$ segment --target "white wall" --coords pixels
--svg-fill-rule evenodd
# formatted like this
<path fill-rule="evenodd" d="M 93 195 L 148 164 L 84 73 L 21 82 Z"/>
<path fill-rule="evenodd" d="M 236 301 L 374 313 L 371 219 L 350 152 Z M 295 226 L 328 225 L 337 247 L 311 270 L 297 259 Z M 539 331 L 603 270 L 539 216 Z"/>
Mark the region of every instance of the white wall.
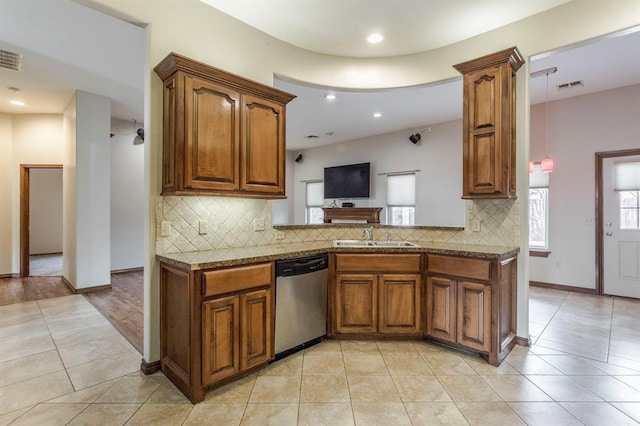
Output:
<path fill-rule="evenodd" d="M 62 245 L 63 202 L 62 179 L 62 169 L 58 168 L 47 169 L 41 168 L 34 168 L 30 170 L 29 189 L 30 200 L 29 205 L 29 217 L 30 231 L 29 249 L 31 255 L 41 254 L 62 253 Z"/>
<path fill-rule="evenodd" d="M 143 123 L 137 122 L 135 127 L 133 121 L 111 119 L 111 131 L 114 135 L 109 142 L 111 154 L 111 234 L 111 270 L 118 270 L 142 267 L 144 263 L 144 148 L 142 139 L 134 132 L 139 128 L 144 128 Z"/>
<path fill-rule="evenodd" d="M 591 223 L 595 216 L 595 152 L 610 151 L 635 148 L 639 148 L 640 120 L 640 84 L 557 101 L 549 103 L 549 155 L 555 160 L 555 170 L 550 174 L 549 195 L 549 248 L 552 254 L 547 258 L 530 258 L 530 280 L 535 281 L 595 289 L 595 224 Z M 544 158 L 545 103 L 531 107 L 531 159 L 538 162 Z"/>
<path fill-rule="evenodd" d="M 465 202 L 461 199 L 462 183 L 462 120 L 443 123 L 430 125 L 431 131 L 422 133 L 422 141 L 414 145 L 408 140 L 408 136 L 426 127 L 410 129 L 342 143 L 323 146 L 302 151 L 305 160 L 299 164 L 294 164 L 292 178 L 294 187 L 293 195 L 294 215 L 293 224 L 303 224 L 305 219 L 306 185 L 301 181 L 323 179 L 323 172 L 325 167 L 367 162 L 371 162 L 371 198 L 351 200 L 358 206 L 386 207 L 386 177 L 378 174 L 414 170 L 420 170 L 416 175 L 416 225 L 445 226 L 465 226 Z M 386 216 L 386 208 L 381 212 L 381 222 Z"/>
<path fill-rule="evenodd" d="M 12 158 L 13 160 L 12 125 L 12 121 L 10 115 L 0 113 L 0 152 L 3 152 L 0 156 L 0 260 L 0 276 L 4 275 L 8 275 L 13 272 L 12 263 L 13 258 L 12 237 L 13 231 L 12 227 L 13 221 L 12 217 L 13 203 L 12 195 L 13 175 Z"/>

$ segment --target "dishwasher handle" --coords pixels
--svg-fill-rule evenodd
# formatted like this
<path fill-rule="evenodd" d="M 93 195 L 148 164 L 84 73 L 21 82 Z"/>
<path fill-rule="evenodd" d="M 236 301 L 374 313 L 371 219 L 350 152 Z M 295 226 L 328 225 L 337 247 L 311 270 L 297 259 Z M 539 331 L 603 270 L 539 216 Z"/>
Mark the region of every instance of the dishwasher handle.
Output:
<path fill-rule="evenodd" d="M 302 258 L 288 259 L 276 262 L 276 277 L 293 276 L 322 270 L 328 268 L 328 259 L 326 255 L 319 255 L 321 256 L 306 257 Z"/>

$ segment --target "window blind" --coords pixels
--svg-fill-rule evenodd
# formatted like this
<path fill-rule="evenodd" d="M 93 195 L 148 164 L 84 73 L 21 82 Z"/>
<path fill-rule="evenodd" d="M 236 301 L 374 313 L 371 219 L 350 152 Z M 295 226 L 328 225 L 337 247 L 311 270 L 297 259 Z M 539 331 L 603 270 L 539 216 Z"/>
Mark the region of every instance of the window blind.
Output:
<path fill-rule="evenodd" d="M 324 183 L 321 181 L 317 182 L 310 182 L 306 183 L 306 206 L 322 206 L 324 203 Z"/>
<path fill-rule="evenodd" d="M 387 204 L 393 206 L 411 206 L 415 205 L 415 173 L 408 174 L 388 175 L 387 178 Z"/>
<path fill-rule="evenodd" d="M 615 164 L 615 168 L 614 189 L 617 191 L 633 191 L 640 190 L 640 162 L 636 162 L 634 163 L 619 163 Z"/>

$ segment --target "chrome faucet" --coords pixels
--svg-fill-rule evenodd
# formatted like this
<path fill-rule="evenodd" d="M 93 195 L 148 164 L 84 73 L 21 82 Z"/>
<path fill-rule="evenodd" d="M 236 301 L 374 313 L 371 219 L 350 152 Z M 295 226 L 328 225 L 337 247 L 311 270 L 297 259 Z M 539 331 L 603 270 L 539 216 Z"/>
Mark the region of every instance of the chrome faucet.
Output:
<path fill-rule="evenodd" d="M 374 235 L 373 226 L 368 227 L 370 228 L 364 228 L 362 232 L 362 238 L 364 239 L 368 239 L 369 241 L 373 241 L 374 239 Z"/>

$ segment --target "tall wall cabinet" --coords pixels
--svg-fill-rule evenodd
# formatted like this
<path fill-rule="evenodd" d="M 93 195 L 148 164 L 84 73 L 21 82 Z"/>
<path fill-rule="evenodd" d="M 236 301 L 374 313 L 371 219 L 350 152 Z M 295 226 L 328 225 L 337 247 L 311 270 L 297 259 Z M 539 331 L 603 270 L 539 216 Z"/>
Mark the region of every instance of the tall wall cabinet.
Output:
<path fill-rule="evenodd" d="M 455 65 L 454 68 L 463 74 L 463 198 L 468 199 L 499 198 L 511 198 L 516 196 L 516 145 L 515 140 L 516 84 L 515 80 L 518 69 L 524 64 L 524 59 L 516 47 L 505 50 Z"/>
<path fill-rule="evenodd" d="M 163 106 L 163 150 L 162 195 L 180 195 L 201 194 L 269 198 L 285 198 L 285 125 L 286 105 L 294 96 L 279 90 L 246 79 L 177 54 L 171 53 L 153 69 L 164 83 Z"/>

